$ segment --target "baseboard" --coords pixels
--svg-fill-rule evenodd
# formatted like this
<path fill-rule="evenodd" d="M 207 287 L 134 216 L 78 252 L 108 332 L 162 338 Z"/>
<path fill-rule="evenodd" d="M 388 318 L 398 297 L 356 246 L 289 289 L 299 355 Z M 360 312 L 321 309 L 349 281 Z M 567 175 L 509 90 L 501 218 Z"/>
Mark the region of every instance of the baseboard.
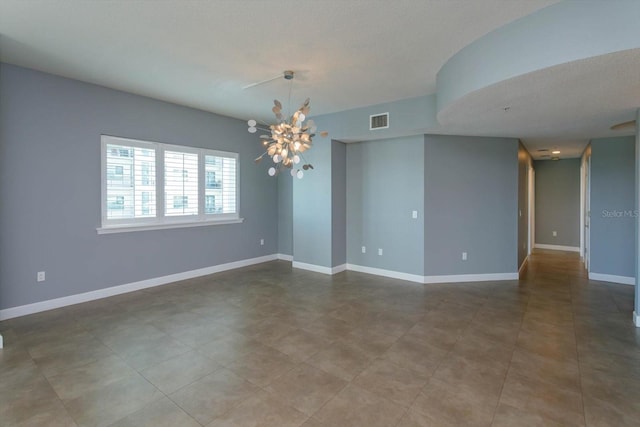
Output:
<path fill-rule="evenodd" d="M 528 262 L 529 256 L 527 256 L 522 263 L 518 271 L 518 275 L 520 275 L 521 274 L 523 269 L 527 266 Z"/>
<path fill-rule="evenodd" d="M 634 323 L 636 327 L 640 328 L 640 314 L 638 314 L 635 310 L 633 313 L 633 317 Z"/>
<path fill-rule="evenodd" d="M 144 289 L 211 274 L 276 260 L 278 256 L 275 254 L 265 256 L 237 261 L 194 270 L 144 280 L 83 293 L 39 302 L 0 310 L 0 320 L 4 320 L 72 305 Z"/>
<path fill-rule="evenodd" d="M 278 260 L 291 261 L 289 262 L 293 261 L 293 256 L 291 255 L 283 254 L 279 253 L 276 255 Z"/>
<path fill-rule="evenodd" d="M 343 264 L 331 268 L 331 274 L 336 274 L 347 270 L 347 264 Z"/>
<path fill-rule="evenodd" d="M 420 283 L 424 283 L 424 276 L 382 269 L 352 264 L 346 264 L 347 270 L 359 272 L 381 276 L 388 277 L 396 279 L 410 281 Z"/>
<path fill-rule="evenodd" d="M 479 274 L 448 275 L 426 276 L 424 278 L 424 284 L 437 283 L 469 282 L 499 281 L 519 280 L 519 274 L 515 272 L 513 273 L 501 273 Z"/>
<path fill-rule="evenodd" d="M 519 280 L 519 273 L 513 273 L 476 274 L 450 275 L 423 276 L 389 270 L 387 270 L 351 264 L 347 264 L 347 270 L 360 272 L 382 276 L 403 280 L 426 284 L 441 283 L 468 282 L 492 281 L 515 280 Z"/>
<path fill-rule="evenodd" d="M 580 247 L 567 246 L 557 245 L 545 244 L 541 244 L 535 243 L 533 248 L 543 249 L 554 250 L 563 251 L 576 252 L 580 253 Z"/>
<path fill-rule="evenodd" d="M 635 278 L 633 277 L 623 276 L 604 274 L 589 272 L 587 277 L 591 280 L 602 281 L 615 283 L 629 285 L 635 285 Z"/>
<path fill-rule="evenodd" d="M 306 270 L 310 271 L 329 275 L 333 274 L 332 272 L 332 268 L 330 267 L 321 266 L 313 264 L 305 263 L 293 260 L 292 263 L 292 267 L 295 268 Z"/>

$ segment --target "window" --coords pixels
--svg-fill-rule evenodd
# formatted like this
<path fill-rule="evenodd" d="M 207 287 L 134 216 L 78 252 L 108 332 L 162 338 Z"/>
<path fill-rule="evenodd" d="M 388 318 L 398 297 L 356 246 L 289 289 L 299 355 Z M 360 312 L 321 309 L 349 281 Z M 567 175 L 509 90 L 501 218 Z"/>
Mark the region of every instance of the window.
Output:
<path fill-rule="evenodd" d="M 214 213 L 216 212 L 215 199 L 215 195 L 206 195 L 205 198 L 205 213 L 210 214 L 210 213 Z"/>
<path fill-rule="evenodd" d="M 238 210 L 238 154 L 183 146 L 178 146 L 102 135 L 101 140 L 102 150 L 102 226 L 98 232 L 111 232 L 118 229 L 158 228 L 175 226 L 202 225 L 218 222 L 240 222 Z"/>

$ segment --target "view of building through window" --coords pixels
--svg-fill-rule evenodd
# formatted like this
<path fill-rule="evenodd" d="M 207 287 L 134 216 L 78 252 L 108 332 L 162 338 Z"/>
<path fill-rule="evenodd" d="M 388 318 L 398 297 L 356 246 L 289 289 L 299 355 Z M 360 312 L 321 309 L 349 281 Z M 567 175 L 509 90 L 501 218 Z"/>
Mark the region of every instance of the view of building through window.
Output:
<path fill-rule="evenodd" d="M 237 154 L 187 147 L 182 147 L 143 141 L 129 140 L 122 138 L 103 136 L 103 159 L 105 172 L 103 190 L 103 217 L 107 224 L 143 222 L 149 224 L 155 221 L 159 222 L 164 218 L 178 218 L 194 217 L 195 221 L 210 218 L 237 218 Z"/>

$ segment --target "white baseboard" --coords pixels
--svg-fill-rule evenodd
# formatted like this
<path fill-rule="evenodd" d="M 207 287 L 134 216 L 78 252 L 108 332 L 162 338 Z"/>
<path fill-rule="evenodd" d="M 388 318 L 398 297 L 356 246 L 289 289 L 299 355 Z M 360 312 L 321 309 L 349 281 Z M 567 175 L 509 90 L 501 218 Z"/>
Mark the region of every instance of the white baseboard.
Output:
<path fill-rule="evenodd" d="M 273 254 L 260 257 L 232 262 L 194 270 L 144 280 L 83 293 L 39 302 L 11 308 L 0 310 L 0 320 L 4 320 L 81 303 L 126 293 L 167 284 L 179 281 L 225 271 L 276 260 L 277 256 Z"/>
<path fill-rule="evenodd" d="M 291 255 L 277 253 L 279 254 L 276 255 L 278 260 L 291 261 L 289 262 L 293 261 L 293 256 Z"/>
<path fill-rule="evenodd" d="M 424 276 L 382 269 L 352 264 L 347 264 L 346 266 L 347 270 L 359 272 L 392 278 L 420 283 L 424 283 Z"/>
<path fill-rule="evenodd" d="M 604 274 L 589 272 L 587 277 L 591 280 L 602 281 L 622 284 L 629 285 L 635 285 L 635 278 L 633 277 Z"/>
<path fill-rule="evenodd" d="M 300 262 L 293 260 L 292 263 L 292 267 L 295 268 L 306 270 L 319 273 L 330 275 L 332 274 L 332 268 L 318 265 Z"/>
<path fill-rule="evenodd" d="M 522 263 L 518 271 L 518 274 L 521 274 L 522 271 L 526 266 L 528 264 L 529 256 L 527 256 Z"/>
<path fill-rule="evenodd" d="M 638 314 L 635 310 L 633 313 L 633 320 L 636 327 L 640 328 L 640 314 Z"/>
<path fill-rule="evenodd" d="M 497 281 L 518 280 L 520 275 L 516 272 L 512 273 L 501 273 L 479 274 L 448 275 L 428 276 L 424 276 L 424 284 L 436 283 L 470 282 Z"/>
<path fill-rule="evenodd" d="M 542 244 L 535 243 L 534 248 L 553 250 L 564 251 L 576 252 L 580 253 L 580 247 L 567 246 L 557 245 L 546 244 Z"/>
<path fill-rule="evenodd" d="M 492 281 L 513 280 L 519 280 L 519 274 L 515 273 L 474 274 L 425 276 L 417 275 L 406 273 L 363 266 L 351 264 L 347 264 L 347 270 L 355 271 L 382 276 L 403 280 L 426 284 L 441 283 L 468 282 Z"/>
<path fill-rule="evenodd" d="M 344 264 L 333 267 L 328 267 L 311 264 L 296 261 L 292 261 L 292 267 L 295 268 L 302 269 L 310 271 L 329 275 L 333 275 L 341 272 L 347 270 L 347 264 Z"/>
<path fill-rule="evenodd" d="M 347 264 L 343 264 L 331 268 L 331 274 L 336 274 L 347 270 Z"/>

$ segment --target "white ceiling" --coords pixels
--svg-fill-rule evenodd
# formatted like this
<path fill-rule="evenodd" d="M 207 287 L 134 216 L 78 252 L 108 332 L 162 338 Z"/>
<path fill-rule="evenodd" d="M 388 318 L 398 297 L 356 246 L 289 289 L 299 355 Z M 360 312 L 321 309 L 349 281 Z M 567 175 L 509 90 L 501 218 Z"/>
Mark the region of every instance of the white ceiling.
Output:
<path fill-rule="evenodd" d="M 558 0 L 302 0 L 120 1 L 40 0 L 30 1 L 0 0 L 0 60 L 9 63 L 239 118 L 269 118 L 272 99 L 277 97 L 286 102 L 289 85 L 280 79 L 243 91 L 242 86 L 278 75 L 286 68 L 296 71 L 292 99 L 295 104 L 309 95 L 315 115 L 328 113 L 433 93 L 437 71 L 455 53 L 481 36 L 505 24 L 553 3 Z M 442 134 L 471 127 L 481 133 L 522 137 L 532 153 L 541 144 L 585 146 L 585 132 L 573 132 L 591 119 L 586 111 L 563 119 L 567 104 L 543 99 L 531 106 L 525 97 L 536 94 L 527 85 L 537 82 L 546 87 L 544 78 L 554 79 L 555 73 L 526 80 L 513 79 L 501 87 L 480 91 L 477 99 L 460 104 L 458 113 L 477 114 L 465 123 L 443 123 Z M 482 103 L 500 107 L 507 102 L 513 108 L 507 113 L 522 119 L 504 120 L 494 114 L 484 114 L 478 103 L 482 96 Z M 549 122 L 525 121 L 524 110 L 544 106 L 544 112 L 537 117 Z M 632 62 L 630 70 L 638 70 L 638 62 Z"/>

